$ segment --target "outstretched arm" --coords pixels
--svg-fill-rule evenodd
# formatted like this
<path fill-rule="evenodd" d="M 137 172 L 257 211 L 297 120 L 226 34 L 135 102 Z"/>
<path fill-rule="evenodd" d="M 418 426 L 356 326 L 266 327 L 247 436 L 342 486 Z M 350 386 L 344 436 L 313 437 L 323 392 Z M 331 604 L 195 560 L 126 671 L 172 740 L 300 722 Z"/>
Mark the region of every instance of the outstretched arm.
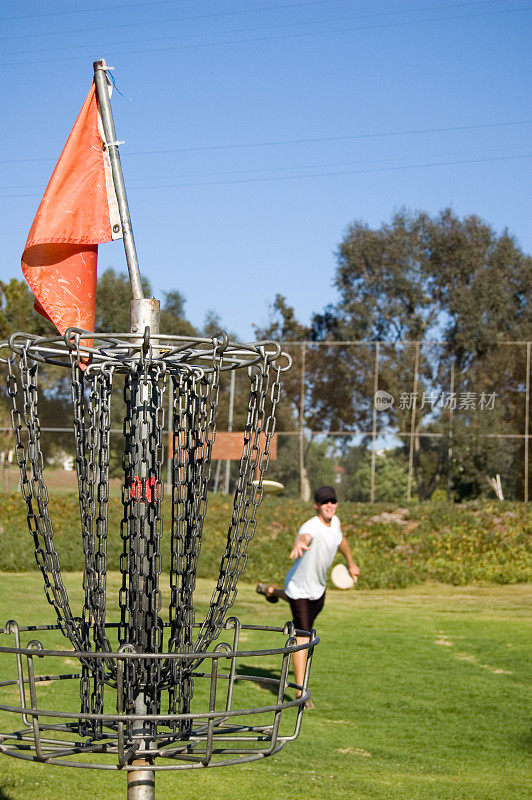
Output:
<path fill-rule="evenodd" d="M 304 554 L 304 552 L 310 549 L 310 544 L 313 538 L 308 534 L 298 534 L 296 538 L 291 552 L 289 558 L 294 559 L 298 558 Z"/>
<path fill-rule="evenodd" d="M 353 559 L 349 546 L 345 537 L 342 537 L 342 540 L 339 546 L 339 550 L 345 558 L 347 562 L 348 571 L 355 582 L 357 582 L 360 571 L 359 567 L 356 564 Z"/>

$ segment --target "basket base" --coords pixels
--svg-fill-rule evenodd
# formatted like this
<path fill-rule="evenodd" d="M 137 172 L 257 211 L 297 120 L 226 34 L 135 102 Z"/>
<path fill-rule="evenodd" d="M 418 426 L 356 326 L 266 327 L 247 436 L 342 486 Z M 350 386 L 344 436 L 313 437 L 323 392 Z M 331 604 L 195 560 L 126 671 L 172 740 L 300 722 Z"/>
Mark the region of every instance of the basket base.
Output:
<path fill-rule="evenodd" d="M 124 651 L 97 653 L 50 649 L 34 638 L 24 646 L 21 640 L 25 633 L 35 634 L 36 627 L 21 628 L 11 620 L 1 632 L 15 637 L 15 647 L 0 647 L 0 707 L 3 728 L 7 717 L 16 715 L 23 724 L 11 733 L 0 732 L 0 754 L 25 760 L 86 769 L 120 770 L 135 773 L 171 770 L 200 769 L 255 761 L 275 754 L 299 734 L 305 702 L 309 699 L 308 680 L 313 650 L 318 640 L 313 631 L 307 643 L 298 646 L 291 623 L 284 628 L 244 625 L 232 617 L 225 626 L 233 631 L 233 643 L 222 642 L 206 653 L 174 653 L 142 654 Z M 139 702 L 131 714 L 123 708 L 123 693 L 107 681 L 102 689 L 103 707 L 97 714 L 79 710 L 79 683 L 82 672 L 58 673 L 58 666 L 75 660 L 98 676 L 103 659 L 109 674 L 124 675 L 126 663 L 147 660 L 158 665 L 150 674 L 162 674 L 170 662 L 177 662 L 176 674 L 185 673 L 193 679 L 194 693 L 186 705 L 186 713 L 146 713 L 146 706 Z M 308 651 L 307 668 L 304 683 L 300 686 L 287 680 L 292 653 L 300 648 Z M 267 636 L 284 637 L 277 648 L 238 650 L 239 640 L 260 635 L 261 642 Z M 166 684 L 159 689 L 159 708 L 168 707 L 169 692 L 176 689 Z M 40 626 L 45 635 L 57 635 L 58 626 Z M 196 668 L 184 670 L 193 660 Z M 19 705 L 11 704 L 18 693 Z"/>

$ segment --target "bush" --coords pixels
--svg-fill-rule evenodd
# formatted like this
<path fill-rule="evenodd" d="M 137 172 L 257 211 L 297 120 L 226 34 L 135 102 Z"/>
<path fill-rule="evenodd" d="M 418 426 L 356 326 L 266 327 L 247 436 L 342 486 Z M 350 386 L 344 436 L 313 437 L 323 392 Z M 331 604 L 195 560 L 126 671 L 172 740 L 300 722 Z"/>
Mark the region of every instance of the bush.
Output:
<path fill-rule="evenodd" d="M 532 525 L 532 508 L 523 504 L 477 501 L 457 505 L 450 503 L 410 504 L 407 508 L 397 509 L 390 504 L 341 503 L 339 510 L 343 530 L 361 570 L 360 586 L 372 588 L 399 587 L 430 580 L 459 585 L 483 581 L 513 583 L 531 581 L 530 536 Z M 249 547 L 245 578 L 249 581 L 270 580 L 281 583 L 289 565 L 288 556 L 297 529 L 313 513 L 309 504 L 281 497 L 266 497 L 257 515 L 257 532 Z M 36 569 L 32 538 L 28 531 L 23 500 L 18 494 L 4 496 L 0 510 L 0 571 L 24 571 Z M 72 494 L 50 497 L 50 509 L 54 526 L 54 539 L 63 570 L 73 571 L 84 569 L 77 496 Z M 232 510 L 232 500 L 224 496 L 213 496 L 209 501 L 197 576 L 214 578 L 217 574 Z M 120 526 L 122 507 L 119 499 L 111 498 L 109 505 L 108 567 L 112 570 L 118 570 L 121 549 Z M 164 502 L 165 531 L 162 548 L 163 569 L 169 569 L 169 504 Z"/>

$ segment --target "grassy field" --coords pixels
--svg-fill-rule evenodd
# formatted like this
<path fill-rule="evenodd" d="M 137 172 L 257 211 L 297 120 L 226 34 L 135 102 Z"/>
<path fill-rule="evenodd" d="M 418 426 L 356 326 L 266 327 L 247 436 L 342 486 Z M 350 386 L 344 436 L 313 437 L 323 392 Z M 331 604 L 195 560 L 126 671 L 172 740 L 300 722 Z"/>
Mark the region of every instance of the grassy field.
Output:
<path fill-rule="evenodd" d="M 209 797 L 230 800 L 237 798 L 287 800 L 300 797 L 312 800 L 367 800 L 521 800 L 532 795 L 526 756 L 530 745 L 527 708 L 530 696 L 531 589 L 526 585 L 492 585 L 464 587 L 428 583 L 397 590 L 330 591 L 323 614 L 318 618 L 320 638 L 310 682 L 317 709 L 305 713 L 301 737 L 276 756 L 256 764 L 157 776 L 157 800 L 202 800 Z M 125 776 L 27 764 L 0 757 L 0 800 L 58 800 L 64 797 L 80 800 L 125 798 Z M 45 605 L 37 573 L 0 575 L 0 623 L 12 616 L 27 624 L 52 621 L 52 609 Z M 249 584 L 243 584 L 234 609 L 242 621 L 281 624 L 289 617 L 286 604 L 268 605 Z M 70 574 L 66 582 L 72 597 L 79 601 L 80 575 Z M 202 578 L 197 589 L 200 608 L 207 602 L 211 584 Z"/>

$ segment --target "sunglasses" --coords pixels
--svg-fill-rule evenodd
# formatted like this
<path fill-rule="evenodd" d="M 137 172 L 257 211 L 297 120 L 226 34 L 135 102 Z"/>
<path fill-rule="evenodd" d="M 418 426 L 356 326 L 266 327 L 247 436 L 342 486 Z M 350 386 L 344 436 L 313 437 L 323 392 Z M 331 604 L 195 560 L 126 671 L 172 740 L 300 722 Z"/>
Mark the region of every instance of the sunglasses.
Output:
<path fill-rule="evenodd" d="M 326 500 L 320 501 L 319 505 L 325 505 L 330 503 L 335 505 L 337 504 L 337 500 L 333 499 L 328 499 L 330 500 Z"/>

